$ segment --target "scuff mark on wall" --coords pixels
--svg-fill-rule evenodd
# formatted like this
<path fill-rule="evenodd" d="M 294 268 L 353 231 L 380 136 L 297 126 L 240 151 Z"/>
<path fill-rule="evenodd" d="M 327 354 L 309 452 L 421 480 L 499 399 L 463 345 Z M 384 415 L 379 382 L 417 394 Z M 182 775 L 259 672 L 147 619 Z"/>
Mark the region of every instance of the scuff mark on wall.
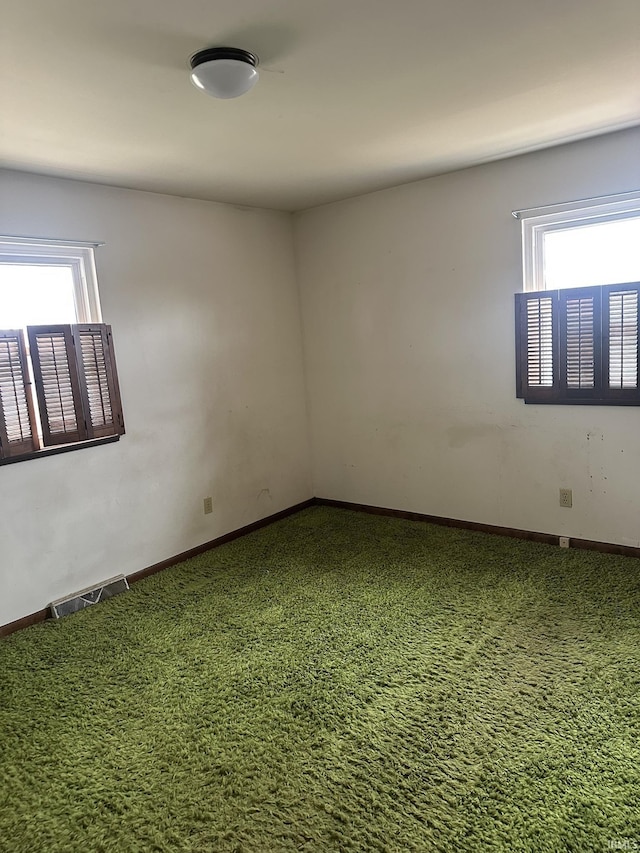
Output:
<path fill-rule="evenodd" d="M 464 425 L 450 426 L 446 430 L 448 446 L 451 448 L 460 448 L 474 441 L 484 439 L 490 436 L 500 435 L 502 431 L 502 427 L 497 424 L 466 424 Z"/>
<path fill-rule="evenodd" d="M 604 472 L 604 467 L 602 463 L 598 464 L 597 460 L 602 458 L 602 454 L 598 450 L 598 443 L 604 443 L 604 433 L 598 430 L 587 431 L 586 437 L 587 441 L 587 465 L 589 480 L 589 491 L 592 495 L 595 487 L 599 491 L 598 485 L 606 483 L 607 477 Z M 606 488 L 602 487 L 601 493 L 606 495 Z"/>

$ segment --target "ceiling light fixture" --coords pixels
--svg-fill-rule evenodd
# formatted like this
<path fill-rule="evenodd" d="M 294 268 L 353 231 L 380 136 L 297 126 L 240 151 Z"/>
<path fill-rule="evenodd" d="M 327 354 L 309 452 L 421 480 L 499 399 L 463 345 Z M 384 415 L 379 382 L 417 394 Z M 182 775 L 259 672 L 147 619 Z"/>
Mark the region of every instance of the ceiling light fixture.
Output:
<path fill-rule="evenodd" d="M 190 59 L 191 70 L 191 79 L 194 85 L 208 94 L 216 98 L 227 99 L 238 97 L 248 92 L 255 84 L 259 77 L 257 66 L 259 61 L 257 56 L 242 49 L 226 47 L 216 47 L 202 50 L 194 54 Z"/>

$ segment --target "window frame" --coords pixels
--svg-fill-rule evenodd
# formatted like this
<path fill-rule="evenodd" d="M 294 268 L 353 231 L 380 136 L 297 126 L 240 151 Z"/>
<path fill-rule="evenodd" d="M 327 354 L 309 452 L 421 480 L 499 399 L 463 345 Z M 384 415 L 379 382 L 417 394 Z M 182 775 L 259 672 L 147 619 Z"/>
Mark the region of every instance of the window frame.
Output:
<path fill-rule="evenodd" d="M 70 267 L 72 275 L 76 316 L 75 323 L 102 323 L 102 314 L 98 288 L 94 249 L 97 244 L 85 244 L 59 241 L 53 242 L 28 238 L 2 236 L 0 240 L 0 264 L 10 264 L 30 266 L 55 266 Z"/>
<path fill-rule="evenodd" d="M 599 223 L 640 217 L 640 190 L 621 194 L 571 202 L 524 210 L 514 211 L 512 215 L 522 223 L 522 252 L 524 292 L 534 292 L 547 290 L 544 274 L 544 237 L 547 232 L 566 230 Z M 616 282 L 603 282 L 602 285 L 612 284 Z"/>

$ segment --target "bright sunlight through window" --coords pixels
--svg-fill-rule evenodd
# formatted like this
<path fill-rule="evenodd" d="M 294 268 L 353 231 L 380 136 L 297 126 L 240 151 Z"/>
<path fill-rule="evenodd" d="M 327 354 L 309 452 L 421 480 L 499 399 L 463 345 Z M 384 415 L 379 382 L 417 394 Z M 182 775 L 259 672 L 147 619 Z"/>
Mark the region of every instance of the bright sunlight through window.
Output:
<path fill-rule="evenodd" d="M 74 281 L 71 267 L 57 265 L 53 266 L 30 264 L 15 264 L 5 263 L 0 265 L 0 328 L 12 329 L 24 328 L 28 325 L 75 323 L 77 319 L 74 295 Z"/>
<path fill-rule="evenodd" d="M 0 329 L 23 329 L 27 326 L 102 322 L 93 250 L 92 245 L 75 245 L 61 242 L 49 243 L 27 238 L 0 237 Z"/>
<path fill-rule="evenodd" d="M 544 234 L 544 267 L 545 289 L 558 289 L 640 281 L 640 217 L 577 227 L 565 230 L 549 231 Z"/>

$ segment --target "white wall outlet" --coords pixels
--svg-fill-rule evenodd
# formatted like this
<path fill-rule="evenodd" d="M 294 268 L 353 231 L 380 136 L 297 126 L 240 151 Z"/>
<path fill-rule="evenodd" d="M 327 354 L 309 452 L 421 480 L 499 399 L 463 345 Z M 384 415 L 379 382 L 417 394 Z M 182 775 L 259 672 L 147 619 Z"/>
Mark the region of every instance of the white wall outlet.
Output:
<path fill-rule="evenodd" d="M 560 488 L 559 493 L 559 504 L 561 507 L 572 508 L 572 490 Z"/>
<path fill-rule="evenodd" d="M 562 548 L 569 548 L 570 546 L 570 538 L 561 536 L 559 538 L 559 546 Z"/>
<path fill-rule="evenodd" d="M 204 510 L 204 514 L 211 514 L 213 511 L 212 497 L 205 497 L 203 503 Z"/>

